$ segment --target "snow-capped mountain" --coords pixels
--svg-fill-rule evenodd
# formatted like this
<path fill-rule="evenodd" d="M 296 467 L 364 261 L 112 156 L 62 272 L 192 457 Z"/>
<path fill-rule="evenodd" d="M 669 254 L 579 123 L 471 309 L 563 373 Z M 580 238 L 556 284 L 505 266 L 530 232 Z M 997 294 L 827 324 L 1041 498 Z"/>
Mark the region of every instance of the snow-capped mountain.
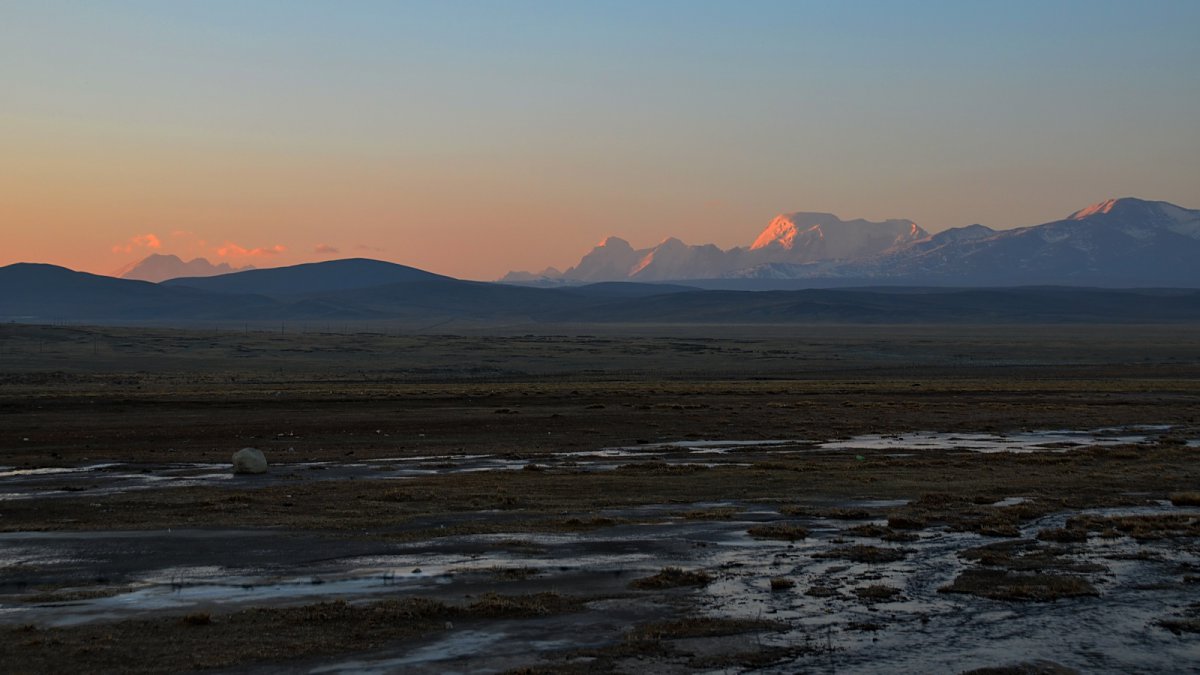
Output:
<path fill-rule="evenodd" d="M 1061 220 L 1012 230 L 963 232 L 971 228 L 956 228 L 841 271 L 852 276 L 977 285 L 1052 284 L 1091 285 L 1186 286 L 1200 284 L 1200 211 L 1184 209 L 1169 203 L 1125 198 L 1107 201 L 1082 209 Z"/>
<path fill-rule="evenodd" d="M 186 262 L 172 254 L 152 254 L 147 257 L 123 267 L 112 275 L 119 278 L 158 282 L 181 277 L 206 277 L 253 269 L 253 266 L 236 268 L 226 263 L 214 265 L 204 258 L 196 258 Z"/>
<path fill-rule="evenodd" d="M 800 212 L 776 216 L 749 248 L 720 249 L 711 245 L 692 247 L 673 237 L 650 249 L 636 250 L 625 240 L 610 236 L 560 277 L 565 281 L 741 279 L 745 280 L 844 280 L 851 284 L 1014 285 L 1049 284 L 1116 286 L 1200 286 L 1200 212 L 1160 201 L 1124 198 L 1110 199 L 1077 211 L 1063 219 L 1039 225 L 999 231 L 977 224 L 929 234 L 910 220 L 843 221 L 831 214 Z"/>
<path fill-rule="evenodd" d="M 927 233 L 909 220 L 891 220 L 878 223 L 862 220 L 842 221 L 832 214 L 799 212 L 776 216 L 751 246 L 723 250 L 713 245 L 689 245 L 673 236 L 650 248 L 634 249 L 627 240 L 609 236 L 584 256 L 577 265 L 554 277 L 523 272 L 511 272 L 502 281 L 518 282 L 562 280 L 582 282 L 631 280 L 656 281 L 719 278 L 736 274 L 740 271 L 768 264 L 791 264 L 868 257 L 925 237 Z"/>
<path fill-rule="evenodd" d="M 804 212 L 777 215 L 751 246 L 750 250 L 772 258 L 771 262 L 805 263 L 826 260 L 844 260 L 865 258 L 894 247 L 905 245 L 928 236 L 927 232 L 911 221 L 898 219 L 881 222 L 872 222 L 861 219 L 843 221 L 832 214 Z"/>
<path fill-rule="evenodd" d="M 628 278 L 630 271 L 647 252 L 634 250 L 629 242 L 619 237 L 611 236 L 603 240 L 584 256 L 576 266 L 570 268 L 563 273 L 564 278 L 581 281 L 602 281 L 619 280 Z"/>

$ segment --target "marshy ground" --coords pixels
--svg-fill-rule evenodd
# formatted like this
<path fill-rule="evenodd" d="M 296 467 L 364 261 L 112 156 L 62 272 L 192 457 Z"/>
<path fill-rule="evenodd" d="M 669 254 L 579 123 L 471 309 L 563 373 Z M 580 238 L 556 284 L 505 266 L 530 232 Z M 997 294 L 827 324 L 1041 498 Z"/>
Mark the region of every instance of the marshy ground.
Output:
<path fill-rule="evenodd" d="M 50 327 L 0 325 L 0 542 L 0 669 L 7 672 L 232 670 L 259 672 L 886 672 L 1026 668 L 1006 672 L 1192 672 L 1200 659 L 1200 333 L 1191 326 L 848 326 L 662 329 L 589 326 L 548 334 L 523 328 L 475 334 L 288 332 Z M 272 466 L 264 476 L 231 476 L 228 457 L 243 445 L 261 448 Z"/>

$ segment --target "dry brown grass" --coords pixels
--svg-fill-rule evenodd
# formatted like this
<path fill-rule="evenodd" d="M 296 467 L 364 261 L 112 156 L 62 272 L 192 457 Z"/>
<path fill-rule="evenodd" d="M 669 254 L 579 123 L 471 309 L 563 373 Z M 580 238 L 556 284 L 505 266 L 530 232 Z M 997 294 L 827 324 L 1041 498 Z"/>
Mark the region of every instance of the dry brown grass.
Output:
<path fill-rule="evenodd" d="M 530 596 L 503 596 L 489 593 L 468 606 L 454 606 L 423 598 L 410 598 L 360 605 L 337 601 L 285 608 L 253 608 L 225 614 L 193 613 L 181 616 L 90 624 L 65 628 L 23 627 L 7 630 L 5 649 L 0 649 L 0 672 L 52 672 L 135 673 L 172 672 L 242 666 L 258 662 L 285 664 L 291 659 L 362 650 L 393 641 L 445 630 L 445 621 L 469 618 L 520 618 L 578 609 L 580 601 L 554 594 L 544 593 Z"/>
<path fill-rule="evenodd" d="M 769 581 L 769 586 L 772 591 L 782 591 L 791 589 L 796 585 L 794 580 L 786 577 L 776 576 L 778 577 L 772 577 Z"/>
<path fill-rule="evenodd" d="M 708 573 L 698 570 L 685 570 L 675 567 L 666 567 L 654 575 L 635 580 L 629 585 L 633 588 L 643 590 L 663 589 L 688 586 L 704 586 L 712 581 L 712 577 Z"/>
<path fill-rule="evenodd" d="M 729 520 L 741 513 L 743 509 L 736 507 L 716 507 L 704 509 L 695 509 L 682 512 L 679 516 L 688 520 L 698 520 L 702 521 L 711 520 Z"/>
<path fill-rule="evenodd" d="M 901 595 L 901 590 L 894 587 L 882 584 L 873 584 L 867 586 L 854 589 L 854 592 L 857 597 L 865 602 L 882 602 L 891 600 Z"/>
<path fill-rule="evenodd" d="M 1088 533 L 1086 530 L 1065 528 L 1052 528 L 1039 531 L 1036 538 L 1041 541 L 1047 541 L 1061 543 L 1086 543 L 1088 538 Z"/>
<path fill-rule="evenodd" d="M 1181 507 L 1190 506 L 1200 506 L 1200 492 L 1190 491 L 1188 492 L 1178 492 L 1169 494 L 1169 498 L 1173 505 Z"/>
<path fill-rule="evenodd" d="M 1036 572 L 1053 571 L 1086 573 L 1103 571 L 1103 566 L 1090 562 L 1076 560 L 1069 556 L 1074 552 L 1073 548 L 1045 546 L 1033 540 L 1009 540 L 963 550 L 958 553 L 960 557 L 984 566 L 1002 568 L 1009 571 L 1028 572 Z"/>
<path fill-rule="evenodd" d="M 969 569 L 961 573 L 950 585 L 940 588 L 939 592 L 968 594 L 998 600 L 1042 602 L 1084 596 L 1098 596 L 1099 592 L 1087 580 L 1077 576 L 1056 574 L 1017 574 L 1004 570 L 989 570 Z"/>
<path fill-rule="evenodd" d="M 1102 516 L 1079 516 L 1070 518 L 1067 523 L 1067 527 L 1087 531 L 1097 531 L 1104 532 L 1112 530 L 1141 541 L 1171 538 L 1188 538 L 1200 536 L 1200 516 L 1185 514 L 1163 514 L 1159 515 L 1145 515 L 1106 517 Z"/>

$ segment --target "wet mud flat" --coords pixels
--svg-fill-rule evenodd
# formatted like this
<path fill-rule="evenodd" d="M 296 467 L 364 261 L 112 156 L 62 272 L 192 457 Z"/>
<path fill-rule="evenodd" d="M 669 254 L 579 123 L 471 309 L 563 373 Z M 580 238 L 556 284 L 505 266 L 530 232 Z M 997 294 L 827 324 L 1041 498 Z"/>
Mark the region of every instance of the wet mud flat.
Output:
<path fill-rule="evenodd" d="M 192 338 L 174 334 L 121 334 L 133 361 L 57 370 L 33 362 L 0 386 L 0 670 L 7 672 L 897 672 L 959 672 L 1023 664 L 1034 672 L 1195 672 L 1200 651 L 1200 365 L 1188 360 L 1190 335 L 1152 329 L 1083 351 L 1087 339 L 1034 348 L 1018 335 L 970 332 L 956 353 L 938 358 L 910 333 L 900 341 L 849 332 L 837 360 L 779 338 L 515 338 L 501 351 L 483 339 L 455 344 L 529 365 L 552 356 L 559 371 L 493 379 L 383 376 L 377 338 L 360 337 L 341 363 L 281 377 L 267 337 L 238 362 L 247 369 L 230 383 L 220 357 L 171 352 Z M 228 455 L 242 445 L 261 447 L 272 466 L 263 476 L 232 476 Z M 646 370 L 638 349 L 668 361 L 671 370 Z M 793 365 L 767 380 L 755 378 L 762 363 Z M 599 374 L 590 369 L 608 358 L 620 366 Z M 145 359 L 151 345 L 169 362 Z"/>

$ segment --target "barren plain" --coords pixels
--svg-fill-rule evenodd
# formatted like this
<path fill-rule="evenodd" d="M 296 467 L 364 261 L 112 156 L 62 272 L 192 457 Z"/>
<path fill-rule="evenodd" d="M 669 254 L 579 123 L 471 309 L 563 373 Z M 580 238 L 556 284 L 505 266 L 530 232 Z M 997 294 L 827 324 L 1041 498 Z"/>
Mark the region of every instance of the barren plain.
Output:
<path fill-rule="evenodd" d="M 555 326 L 434 334 L 406 331 L 189 330 L 0 325 L 0 669 L 6 672 L 928 672 L 1195 672 L 1200 663 L 1200 332 L 1196 326 Z M 246 445 L 262 449 L 271 467 L 264 475 L 232 475 L 229 456 Z"/>

